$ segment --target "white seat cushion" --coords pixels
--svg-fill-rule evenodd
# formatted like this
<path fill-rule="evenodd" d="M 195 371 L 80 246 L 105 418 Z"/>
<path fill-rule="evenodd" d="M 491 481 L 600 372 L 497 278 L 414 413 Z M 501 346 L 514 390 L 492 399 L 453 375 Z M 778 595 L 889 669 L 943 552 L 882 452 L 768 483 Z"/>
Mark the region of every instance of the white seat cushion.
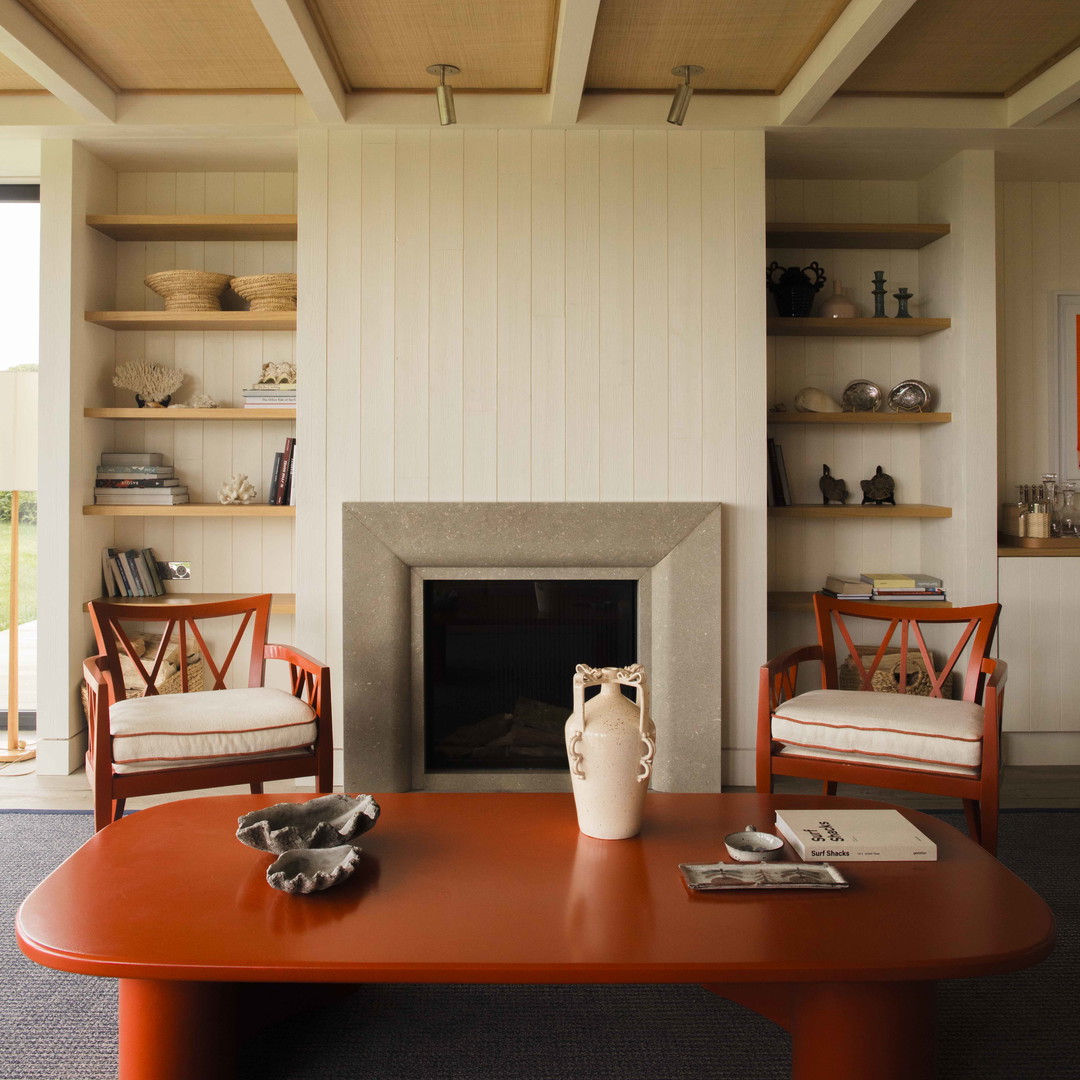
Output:
<path fill-rule="evenodd" d="M 772 738 L 787 745 L 785 751 L 797 756 L 821 756 L 841 760 L 888 763 L 898 767 L 932 768 L 936 771 L 976 772 L 981 762 L 983 713 L 981 706 L 964 701 L 865 691 L 818 690 L 796 696 L 780 705 L 772 719 Z"/>
<path fill-rule="evenodd" d="M 283 690 L 272 688 L 244 688 L 135 698 L 113 704 L 110 709 L 114 764 L 117 773 L 224 763 L 231 759 L 248 760 L 279 756 L 311 746 L 316 737 L 315 713 L 310 706 Z"/>

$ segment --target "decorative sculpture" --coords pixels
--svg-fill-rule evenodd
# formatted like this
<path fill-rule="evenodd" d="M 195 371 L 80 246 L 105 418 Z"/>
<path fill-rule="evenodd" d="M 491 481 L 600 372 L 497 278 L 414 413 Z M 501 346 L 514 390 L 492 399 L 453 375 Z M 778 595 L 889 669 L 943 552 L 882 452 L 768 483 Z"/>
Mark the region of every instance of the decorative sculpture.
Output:
<path fill-rule="evenodd" d="M 263 362 L 261 373 L 256 385 L 281 385 L 296 384 L 297 372 L 295 361 L 283 361 L 281 362 Z"/>
<path fill-rule="evenodd" d="M 887 292 L 885 285 L 884 271 L 874 271 L 873 289 L 872 291 L 875 306 L 873 316 L 875 318 L 883 318 L 887 317 L 884 305 Z"/>
<path fill-rule="evenodd" d="M 223 482 L 218 493 L 218 501 L 224 505 L 237 504 L 248 504 L 254 501 L 257 495 L 257 490 L 248 480 L 247 474 L 233 474 L 230 480 Z"/>
<path fill-rule="evenodd" d="M 844 504 L 849 495 L 846 483 L 843 479 L 833 477 L 830 468 L 827 464 L 823 464 L 823 472 L 818 484 L 823 496 L 823 502 L 826 506 L 833 502 Z"/>
<path fill-rule="evenodd" d="M 139 407 L 163 408 L 167 406 L 173 393 L 182 385 L 185 377 L 183 372 L 178 369 L 137 360 L 133 360 L 120 365 L 115 369 L 112 381 L 114 386 L 134 392 Z"/>
<path fill-rule="evenodd" d="M 822 390 L 816 387 L 808 386 L 799 391 L 796 395 L 794 401 L 795 410 L 801 412 L 829 413 L 842 411 L 841 405 Z"/>
<path fill-rule="evenodd" d="M 862 504 L 886 505 L 896 505 L 894 494 L 895 483 L 892 477 L 884 472 L 880 464 L 876 469 L 875 475 L 869 479 L 860 481 L 860 485 L 864 494 Z"/>
<path fill-rule="evenodd" d="M 209 409 L 218 408 L 218 402 L 211 396 L 207 394 L 196 394 L 188 402 L 175 404 L 169 406 L 170 408 L 179 409 Z"/>
<path fill-rule="evenodd" d="M 898 301 L 898 310 L 895 318 L 911 318 L 908 308 L 908 303 L 913 297 L 906 287 L 901 287 L 892 297 Z"/>

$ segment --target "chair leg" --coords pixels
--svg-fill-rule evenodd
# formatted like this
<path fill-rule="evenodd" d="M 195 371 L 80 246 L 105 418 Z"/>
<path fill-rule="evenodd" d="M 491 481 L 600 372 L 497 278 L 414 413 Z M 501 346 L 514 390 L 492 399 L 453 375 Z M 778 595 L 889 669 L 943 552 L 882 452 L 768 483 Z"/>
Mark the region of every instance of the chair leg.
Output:
<path fill-rule="evenodd" d="M 759 753 L 756 764 L 756 789 L 758 793 L 772 794 L 774 789 L 774 780 L 771 768 L 771 759 L 767 753 Z"/>
<path fill-rule="evenodd" d="M 980 799 L 978 811 L 980 826 L 979 842 L 991 855 L 996 855 L 997 849 L 999 809 L 999 793 L 996 785 L 989 785 Z"/>
<path fill-rule="evenodd" d="M 250 788 L 251 794 L 263 794 L 263 782 L 250 782 Z"/>
<path fill-rule="evenodd" d="M 334 790 L 333 783 L 333 763 L 331 758 L 324 766 L 321 760 L 317 768 L 316 779 L 316 789 L 320 792 L 331 792 Z"/>
<path fill-rule="evenodd" d="M 114 820 L 113 814 L 114 804 L 110 796 L 110 792 L 107 788 L 99 787 L 94 789 L 93 795 L 94 823 L 95 832 L 102 830 Z"/>
<path fill-rule="evenodd" d="M 827 780 L 823 782 L 823 794 L 827 796 L 835 796 L 837 789 L 837 781 Z"/>
<path fill-rule="evenodd" d="M 112 820 L 115 821 L 120 820 L 124 814 L 126 802 L 126 798 L 119 798 L 112 801 Z"/>
<path fill-rule="evenodd" d="M 963 803 L 968 830 L 971 837 L 976 843 L 981 843 L 982 831 L 982 823 L 979 800 L 963 799 Z"/>

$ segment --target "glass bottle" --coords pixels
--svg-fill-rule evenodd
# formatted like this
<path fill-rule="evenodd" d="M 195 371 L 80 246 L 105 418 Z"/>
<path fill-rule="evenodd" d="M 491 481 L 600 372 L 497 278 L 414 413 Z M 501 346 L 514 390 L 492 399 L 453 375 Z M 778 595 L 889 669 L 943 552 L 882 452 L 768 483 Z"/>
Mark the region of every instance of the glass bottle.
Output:
<path fill-rule="evenodd" d="M 1041 478 L 1042 483 L 1041 487 L 1045 497 L 1046 508 L 1050 515 L 1050 536 L 1061 536 L 1060 507 L 1061 492 L 1058 483 L 1058 475 L 1054 473 L 1044 473 Z"/>
<path fill-rule="evenodd" d="M 1076 483 L 1067 480 L 1062 487 L 1062 497 L 1059 515 L 1060 523 L 1060 535 L 1066 537 L 1076 537 L 1080 531 L 1080 506 L 1077 501 Z"/>

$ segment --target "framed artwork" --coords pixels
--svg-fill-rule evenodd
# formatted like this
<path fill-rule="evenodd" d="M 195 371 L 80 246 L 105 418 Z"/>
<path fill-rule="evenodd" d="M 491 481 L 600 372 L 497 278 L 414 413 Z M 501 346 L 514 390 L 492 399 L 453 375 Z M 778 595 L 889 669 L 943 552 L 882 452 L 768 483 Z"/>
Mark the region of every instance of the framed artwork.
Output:
<path fill-rule="evenodd" d="M 1053 397 L 1048 412 L 1050 423 L 1050 456 L 1051 468 L 1056 471 L 1061 481 L 1071 480 L 1080 482 L 1080 293 L 1056 293 L 1053 300 L 1052 317 L 1052 338 L 1055 342 L 1056 380 L 1052 371 L 1049 383 Z"/>

